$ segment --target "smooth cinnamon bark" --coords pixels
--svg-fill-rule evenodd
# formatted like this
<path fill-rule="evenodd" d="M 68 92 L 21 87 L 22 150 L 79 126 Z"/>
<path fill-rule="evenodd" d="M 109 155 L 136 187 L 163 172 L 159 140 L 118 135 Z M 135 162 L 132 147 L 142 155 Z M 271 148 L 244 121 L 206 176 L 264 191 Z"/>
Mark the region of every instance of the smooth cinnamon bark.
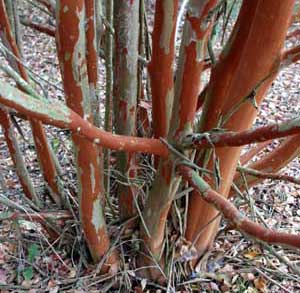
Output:
<path fill-rule="evenodd" d="M 61 195 L 61 191 L 58 182 L 59 180 L 57 171 L 53 157 L 53 154 L 48 143 L 46 135 L 41 123 L 31 118 L 30 122 L 33 134 L 36 150 L 37 148 L 37 154 L 45 181 L 50 195 L 58 206 L 62 205 Z M 0 35 L 12 52 L 17 58 L 11 66 L 15 68 L 19 73 L 24 80 L 28 82 L 29 80 L 28 76 L 24 67 L 19 60 L 21 60 L 21 56 L 16 43 L 12 34 L 9 21 L 6 12 L 4 0 L 0 0 Z"/>
<path fill-rule="evenodd" d="M 294 1 L 275 2 L 270 0 L 256 0 L 252 1 L 244 1 L 241 8 L 238 19 L 230 38 L 219 59 L 219 63 L 212 70 L 212 75 L 207 91 L 199 132 L 205 132 L 217 127 L 235 131 L 247 130 L 251 125 L 257 113 L 254 107 L 248 101 L 241 103 L 255 88 L 255 103 L 260 103 L 265 93 L 275 76 L 281 59 L 281 52 L 292 12 Z M 217 211 L 195 194 L 190 197 L 186 237 L 189 241 L 193 241 L 198 233 L 210 220 L 216 216 Z M 240 156 L 241 148 L 232 148 L 224 147 L 215 150 L 219 161 L 221 181 L 218 192 L 226 197 L 230 189 L 238 160 Z M 196 246 L 200 255 L 207 249 L 214 239 L 217 230 L 218 220 L 204 229 L 197 241 Z M 207 152 L 202 152 L 198 163 L 204 168 L 209 157 Z M 208 162 L 207 167 L 212 170 L 215 166 L 212 157 Z M 239 102 L 241 107 L 234 108 Z M 273 26 L 275 18 L 277 25 Z M 212 181 L 208 182 L 213 185 Z"/>
<path fill-rule="evenodd" d="M 170 127 L 169 126 L 168 141 L 175 144 L 180 138 L 192 132 L 201 80 L 201 74 L 204 66 L 208 39 L 210 35 L 211 20 L 207 19 L 208 15 L 218 2 L 214 0 L 200 1 L 190 1 L 187 7 L 187 11 L 178 65 L 176 75 L 174 102 Z M 165 235 L 165 230 L 167 218 L 171 204 L 179 187 L 180 179 L 174 172 L 174 158 L 170 154 L 167 160 L 160 160 L 157 174 L 144 209 L 143 218 L 148 230 L 148 234 L 141 225 L 143 238 L 146 246 L 151 251 L 151 256 L 163 265 L 164 261 L 160 259 Z M 155 279 L 158 271 L 153 269 L 149 274 Z"/>
<path fill-rule="evenodd" d="M 90 93 L 86 59 L 85 34 L 85 17 L 84 0 L 75 1 L 69 0 L 59 0 L 57 6 L 56 14 L 57 24 L 57 35 L 58 53 L 67 105 L 80 116 L 86 120 L 92 122 L 93 120 L 90 101 Z M 104 200 L 103 179 L 103 175 L 99 157 L 99 149 L 97 145 L 88 141 L 77 134 L 73 134 L 72 137 L 76 153 L 78 184 L 78 188 L 80 203 L 80 214 L 82 225 L 91 254 L 95 263 L 99 262 L 106 254 L 110 246 L 110 241 L 107 233 L 104 212 L 102 206 Z M 115 256 L 111 255 L 103 271 L 109 270 L 111 266 L 115 266 L 116 262 Z"/>
<path fill-rule="evenodd" d="M 155 11 L 154 26 L 152 36 L 152 57 L 148 67 L 151 82 L 152 100 L 152 116 L 154 135 L 155 138 L 166 137 L 168 132 L 173 100 L 174 90 L 174 72 L 173 67 L 175 55 L 175 41 L 174 43 L 178 6 L 178 0 L 156 0 Z"/>
<path fill-rule="evenodd" d="M 41 203 L 36 193 L 28 172 L 17 142 L 14 131 L 14 127 L 11 120 L 9 115 L 4 109 L 0 108 L 0 123 L 3 128 L 3 130 L 7 145 L 12 159 L 18 176 L 25 195 L 28 199 L 33 201 L 37 206 L 41 207 Z"/>
<path fill-rule="evenodd" d="M 254 147 L 249 150 L 240 157 L 240 163 L 242 166 L 247 164 L 250 161 L 257 155 L 265 148 L 271 143 L 268 141 L 265 142 L 261 143 L 258 144 Z"/>
<path fill-rule="evenodd" d="M 45 34 L 52 37 L 55 37 L 55 28 L 50 26 L 39 23 L 33 22 L 31 20 L 22 18 L 20 22 L 25 26 L 32 28 L 32 29 Z"/>
<path fill-rule="evenodd" d="M 209 204 L 214 206 L 218 211 L 222 212 L 223 216 L 232 224 L 234 228 L 238 230 L 242 233 L 249 237 L 263 241 L 272 244 L 281 245 L 296 248 L 300 248 L 300 235 L 290 233 L 280 232 L 274 230 L 268 229 L 259 224 L 252 221 L 244 215 L 228 200 L 223 196 L 212 189 L 198 174 L 190 168 L 184 166 L 180 166 L 176 169 L 178 169 L 183 178 L 188 181 L 195 190 L 196 195 L 200 196 L 203 200 Z"/>
<path fill-rule="evenodd" d="M 266 173 L 276 173 L 279 171 L 295 158 L 299 156 L 300 152 L 300 135 L 296 135 L 286 139 L 283 143 L 272 151 L 261 158 L 257 161 L 249 165 L 246 167 L 255 170 Z M 246 178 L 248 187 L 254 186 L 264 180 L 264 178 L 260 178 L 256 176 L 251 176 L 250 174 L 246 174 L 245 177 Z M 234 178 L 234 182 L 242 192 L 245 188 L 244 181 L 240 174 L 237 172 Z M 235 191 L 231 190 L 231 195 L 233 195 Z"/>

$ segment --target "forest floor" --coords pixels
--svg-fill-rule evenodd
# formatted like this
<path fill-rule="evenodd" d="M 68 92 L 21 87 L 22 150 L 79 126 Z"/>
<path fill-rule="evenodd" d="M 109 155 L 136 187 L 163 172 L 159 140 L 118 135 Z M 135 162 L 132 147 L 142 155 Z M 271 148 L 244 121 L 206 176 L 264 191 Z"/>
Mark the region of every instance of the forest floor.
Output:
<path fill-rule="evenodd" d="M 10 210 L 7 206 L 0 204 L 0 292 L 52 292 L 114 292 L 113 286 L 116 278 L 122 283 L 121 292 L 129 292 L 125 289 L 132 285 L 132 292 L 142 292 L 144 288 L 152 288 L 153 292 L 163 292 L 167 289 L 139 278 L 134 268 L 128 267 L 113 278 L 104 278 L 96 275 L 96 268 L 86 265 L 84 260 L 78 256 L 79 247 L 82 243 L 82 239 L 76 239 L 71 250 L 66 249 L 63 235 L 56 243 L 50 243 L 47 239 L 46 232 L 37 224 L 24 220 L 4 220 Z M 205 292 L 300 292 L 300 255 L 293 250 L 286 248 L 264 246 L 244 238 L 240 233 L 226 229 L 226 223 L 222 222 L 217 239 L 213 247 L 201 260 L 195 273 L 186 280 L 178 280 L 176 292 L 188 292 L 192 290 Z M 262 184 L 250 189 L 245 197 L 253 199 L 253 205 L 266 225 L 281 230 L 300 234 L 300 185 L 278 181 L 265 180 Z M 49 101 L 64 101 L 61 81 L 55 49 L 55 40 L 28 28 L 24 28 L 23 45 L 24 60 L 30 69 L 33 77 L 40 84 Z M 256 126 L 274 122 L 285 121 L 300 114 L 300 62 L 281 71 L 260 107 L 258 117 L 255 122 Z M 75 172 L 72 155 L 72 145 L 69 132 L 50 127 L 46 127 L 49 140 L 64 171 L 62 176 L 65 183 L 65 189 L 71 196 L 76 195 Z M 7 190 L 0 189 L 0 193 L 26 209 L 23 199 L 23 193 L 6 146 L 2 130 L 0 127 L 0 172 L 5 180 Z M 28 122 L 18 118 L 24 137 L 17 133 L 22 152 L 34 184 L 42 198 L 51 206 L 43 185 L 40 171 Z M 300 163 L 297 157 L 282 172 L 300 179 Z M 28 7 L 23 13 L 30 16 L 34 21 L 47 22 L 47 17 Z M 104 68 L 102 63 L 100 67 L 100 86 L 102 98 L 104 91 Z M 254 209 L 243 203 L 240 208 L 249 215 Z M 75 220 L 65 223 L 66 230 L 77 224 Z M 294 45 L 296 41 L 292 40 L 286 44 L 287 48 Z M 267 152 L 280 142 L 276 141 L 268 147 Z M 7 76 L 0 72 L 0 79 L 8 80 Z M 131 242 L 137 237 L 137 233 L 132 233 Z M 114 220 L 109 210 L 110 223 Z M 4 62 L 2 54 L 0 62 Z M 261 154 L 254 159 L 259 160 Z M 112 231 L 116 230 L 112 223 Z M 236 199 L 237 204 L 242 200 Z M 298 268 L 291 264 L 298 264 Z"/>

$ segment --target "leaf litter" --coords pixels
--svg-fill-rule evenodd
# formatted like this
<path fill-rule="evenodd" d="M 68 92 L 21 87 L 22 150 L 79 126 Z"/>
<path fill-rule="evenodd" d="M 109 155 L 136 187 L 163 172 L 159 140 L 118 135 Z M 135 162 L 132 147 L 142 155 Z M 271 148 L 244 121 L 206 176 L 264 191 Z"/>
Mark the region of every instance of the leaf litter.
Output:
<path fill-rule="evenodd" d="M 82 252 L 83 240 L 79 232 L 74 235 L 74 226 L 78 227 L 77 217 L 64 224 L 64 234 L 54 243 L 49 242 L 47 232 L 40 224 L 22 219 L 10 220 L 0 220 L 0 284 L 1 292 L 19 292 L 27 290 L 29 292 L 115 292 L 114 285 L 119 283 L 119 288 L 133 288 L 131 292 L 150 292 L 151 287 L 156 292 L 164 292 L 165 288 L 144 279 L 139 279 L 134 267 L 129 267 L 127 263 L 123 262 L 123 270 L 113 277 L 97 276 L 95 267 L 87 264 L 88 255 Z M 271 247 L 244 239 L 238 232 L 231 230 L 226 223 L 222 222 L 217 238 L 211 250 L 201 259 L 195 272 L 184 279 L 175 276 L 178 292 L 300 292 L 300 268 L 300 254 L 287 248 Z M 249 191 L 249 196 L 254 199 L 254 204 L 264 222 L 270 227 L 300 234 L 300 186 L 287 182 L 266 180 Z M 61 81 L 55 49 L 55 41 L 24 26 L 23 47 L 24 57 L 40 87 L 40 91 L 47 94 L 47 98 L 53 101 L 64 101 Z M 300 111 L 300 63 L 298 62 L 283 70 L 277 77 L 260 107 L 258 117 L 255 122 L 255 126 L 287 120 L 298 115 Z M 72 155 L 72 146 L 69 131 L 46 127 L 50 142 L 64 170 L 63 177 L 73 207 L 78 206 L 76 195 L 76 178 Z M 28 122 L 18 119 L 26 141 L 18 134 L 19 143 L 32 179 L 38 192 L 49 207 L 51 206 L 43 186 Z M 14 171 L 13 164 L 8 152 L 1 128 L 0 133 L 0 171 L 6 183 L 8 191 L 0 190 L 10 199 L 23 206 L 21 187 Z M 111 210 L 107 209 L 107 217 L 110 221 L 110 230 L 117 240 L 118 245 L 124 250 L 127 258 L 133 258 L 138 245 L 138 235 L 136 231 L 130 231 L 120 236 L 120 230 L 114 224 L 115 219 Z M 23 14 L 44 22 L 50 21 L 49 17 L 26 3 Z M 300 177 L 300 163 L 297 157 L 281 172 L 296 177 Z M 179 246 L 178 259 L 194 258 L 194 253 L 183 240 Z M 104 100 L 104 68 L 103 61 L 100 65 L 100 78 L 99 85 L 102 104 Z M 279 142 L 275 141 L 253 160 L 258 160 L 263 155 L 277 146 Z M 241 201 L 241 209 L 246 213 L 251 214 L 249 205 Z M 299 43 L 295 38 L 286 43 L 286 49 Z M 5 206 L 0 205 L 1 216 L 11 211 Z M 64 245 L 70 235 L 73 242 L 70 248 Z M 153 13 L 154 5 L 150 0 L 147 8 Z M 146 179 L 153 180 L 153 174 L 145 173 Z M 0 79 L 8 79 L 1 71 Z M 137 242 L 136 248 L 131 244 Z M 0 62 L 4 62 L 2 55 Z M 150 27 L 154 24 L 149 22 Z"/>

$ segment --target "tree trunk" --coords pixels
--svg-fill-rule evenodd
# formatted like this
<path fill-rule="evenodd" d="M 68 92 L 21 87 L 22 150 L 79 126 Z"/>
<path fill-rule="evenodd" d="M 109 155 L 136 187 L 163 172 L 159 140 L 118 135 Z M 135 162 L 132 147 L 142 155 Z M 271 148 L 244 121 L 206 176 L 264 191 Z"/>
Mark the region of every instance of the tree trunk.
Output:
<path fill-rule="evenodd" d="M 212 76 L 209 83 L 199 132 L 204 132 L 216 127 L 220 127 L 234 131 L 244 130 L 250 127 L 257 113 L 250 100 L 254 90 L 255 100 L 259 104 L 275 76 L 280 60 L 280 55 L 284 42 L 294 3 L 293 0 L 282 1 L 262 0 L 254 0 L 252 1 L 244 1 L 236 24 L 229 40 L 220 57 L 219 63 L 212 70 Z M 208 248 L 214 239 L 219 222 L 215 221 L 203 229 L 208 222 L 216 216 L 217 212 L 213 207 L 205 202 L 194 193 L 189 200 L 189 213 L 186 236 L 189 241 L 196 241 L 196 247 L 200 256 Z M 230 189 L 242 148 L 227 148 L 216 148 L 216 156 L 219 160 L 221 179 L 220 185 L 213 188 L 226 197 Z M 200 152 L 198 164 L 203 167 L 208 166 L 212 171 L 216 166 L 214 160 L 209 155 L 209 151 Z M 212 178 L 208 182 L 213 186 L 214 182 Z M 245 99 L 248 95 L 250 98 Z M 240 106 L 236 107 L 240 102 Z"/>
<path fill-rule="evenodd" d="M 85 19 L 85 4 L 84 0 L 80 0 L 75 2 L 71 0 L 61 0 L 57 2 L 56 18 L 57 22 L 57 35 L 58 53 L 66 98 L 67 105 L 74 111 L 86 120 L 93 122 L 93 118 L 91 107 L 89 80 L 90 76 L 87 71 L 86 50 Z M 80 207 L 80 213 L 82 225 L 91 254 L 95 263 L 98 263 L 108 251 L 110 243 L 109 237 L 107 233 L 103 209 L 102 207 L 104 198 L 103 176 L 99 149 L 97 145 L 88 141 L 84 138 L 77 134 L 72 134 L 75 151 L 77 164 L 78 188 Z M 108 265 L 113 265 L 115 261 L 114 256 L 108 260 Z M 107 271 L 109 267 L 103 269 Z"/>
<path fill-rule="evenodd" d="M 199 1 L 193 0 L 189 2 L 180 52 L 178 68 L 176 73 L 175 92 L 173 108 L 168 138 L 168 143 L 173 144 L 180 143 L 181 138 L 186 135 L 192 133 L 194 118 L 197 106 L 198 96 L 200 88 L 201 75 L 205 62 L 207 43 L 211 27 L 211 21 L 207 17 L 212 8 L 216 5 L 217 1 L 213 0 Z M 146 203 L 143 215 L 146 228 L 142 226 L 143 236 L 147 249 L 149 249 L 153 258 L 158 262 L 160 261 L 164 243 L 166 222 L 170 207 L 180 184 L 180 177 L 175 174 L 174 156 L 170 154 L 167 160 L 161 159 L 153 186 Z M 152 269 L 152 279 L 155 276 Z M 173 24 L 176 25 L 176 19 Z"/>
<path fill-rule="evenodd" d="M 138 48 L 139 32 L 139 0 L 130 1 L 124 0 L 115 1 L 114 10 L 115 44 L 114 89 L 114 100 L 115 98 L 114 109 L 115 116 L 114 123 L 117 134 L 136 136 L 137 95 L 138 95 Z M 132 153 L 126 153 L 122 152 L 118 154 L 117 168 L 120 173 L 118 191 L 120 216 L 122 220 L 130 218 L 136 213 L 135 198 L 138 191 L 136 186 L 131 182 L 136 176 L 136 155 Z M 128 179 L 129 183 L 121 184 Z"/>
<path fill-rule="evenodd" d="M 59 179 L 56 165 L 53 157 L 53 153 L 48 143 L 46 135 L 41 122 L 34 119 L 30 119 L 31 126 L 36 149 L 37 149 L 37 154 L 41 169 L 45 180 L 46 186 L 52 198 L 59 207 L 62 205 L 61 190 L 60 191 Z M 27 73 L 23 65 L 20 61 L 21 60 L 21 56 L 19 51 L 11 29 L 9 20 L 6 11 L 4 0 L 0 0 L 0 36 L 4 42 L 11 51 L 17 58 L 16 60 L 12 59 L 13 64 L 10 65 L 16 70 L 17 70 L 23 79 L 28 82 L 29 80 Z"/>

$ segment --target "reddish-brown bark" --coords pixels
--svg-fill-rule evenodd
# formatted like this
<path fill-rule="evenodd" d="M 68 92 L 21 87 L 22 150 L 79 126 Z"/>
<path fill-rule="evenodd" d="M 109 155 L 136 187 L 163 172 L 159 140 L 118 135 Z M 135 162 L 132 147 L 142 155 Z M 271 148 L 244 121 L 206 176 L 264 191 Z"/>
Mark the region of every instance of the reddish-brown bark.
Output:
<path fill-rule="evenodd" d="M 261 158 L 257 161 L 247 166 L 248 168 L 256 170 L 265 173 L 276 173 L 290 162 L 300 154 L 300 144 L 299 146 L 300 139 L 300 135 L 296 135 L 286 139 L 283 143 L 272 151 Z M 255 176 L 247 175 L 246 173 L 246 178 L 248 187 L 255 185 L 262 181 L 263 179 Z M 241 190 L 245 190 L 244 181 L 242 177 L 241 177 L 239 173 L 236 173 L 234 180 L 234 182 Z M 231 194 L 235 193 L 232 189 Z"/>
<path fill-rule="evenodd" d="M 174 108 L 171 122 L 172 126 L 170 130 L 170 137 L 176 141 L 180 140 L 182 136 L 192 132 L 195 113 L 197 108 L 198 96 L 201 84 L 201 74 L 204 68 L 206 55 L 208 38 L 210 37 L 211 23 L 207 18 L 210 11 L 216 5 L 217 1 L 213 0 L 203 2 L 202 4 L 192 3 L 186 15 L 186 23 L 184 28 L 182 44 L 181 50 L 183 50 L 181 57 L 183 65 L 179 64 L 176 77 L 175 98 Z"/>
<path fill-rule="evenodd" d="M 31 200 L 35 201 L 37 203 L 39 202 L 34 188 L 30 179 L 26 168 L 24 163 L 25 162 L 21 162 L 22 166 L 19 165 L 18 159 L 21 159 L 23 161 L 20 151 L 18 147 L 17 141 L 14 135 L 14 128 L 8 113 L 4 109 L 0 108 L 0 123 L 3 128 L 4 134 L 8 147 L 10 154 L 15 166 L 17 175 L 18 175 L 20 182 L 24 192 L 25 196 Z"/>
<path fill-rule="evenodd" d="M 51 151 L 47 141 L 46 135 L 43 128 L 41 123 L 33 119 L 30 122 L 37 151 L 37 153 L 44 178 L 47 184 L 48 189 L 51 196 L 58 206 L 61 206 L 62 202 L 61 203 L 60 191 L 57 183 L 58 179 L 58 175 Z M 28 82 L 29 80 L 28 76 L 24 67 L 19 61 L 21 58 L 18 48 L 11 31 L 10 25 L 6 11 L 5 6 L 4 0 L 0 0 L 0 33 L 7 43 L 10 48 L 12 52 L 17 58 L 16 63 L 17 68 L 21 76 L 24 80 Z"/>
<path fill-rule="evenodd" d="M 46 123 L 71 130 L 77 156 L 81 219 L 88 244 L 94 260 L 98 262 L 108 250 L 109 244 L 101 202 L 103 198 L 102 171 L 99 146 L 126 152 L 124 174 L 135 164 L 135 152 L 151 153 L 160 156 L 157 173 L 143 211 L 144 222 L 141 226 L 141 235 L 144 241 L 143 253 L 151 252 L 150 262 L 143 254 L 141 266 L 153 265 L 153 259 L 164 268 L 164 261 L 162 252 L 168 215 L 181 179 L 176 170 L 177 156 L 166 147 L 169 142 L 171 151 L 176 148 L 188 157 L 192 148 L 199 148 L 197 163 L 202 167 L 214 168 L 214 159 L 205 149 L 213 150 L 220 161 L 221 185 L 213 188 L 212 176 L 208 179 L 210 186 L 190 168 L 181 166 L 177 170 L 195 189 L 189 204 L 188 226 L 186 235 L 189 241 L 195 242 L 200 255 L 214 238 L 216 223 L 201 231 L 199 241 L 195 241 L 197 233 L 217 214 L 213 207 L 222 212 L 241 232 L 267 242 L 299 247 L 299 236 L 276 232 L 265 229 L 241 215 L 235 207 L 226 200 L 235 172 L 241 149 L 237 146 L 292 135 L 284 144 L 258 162 L 248 166 L 262 171 L 256 174 L 247 173 L 260 180 L 268 175 L 274 179 L 294 179 L 272 173 L 299 153 L 299 120 L 289 124 L 268 126 L 248 131 L 256 114 L 250 102 L 254 97 L 258 105 L 280 67 L 295 61 L 291 56 L 299 53 L 294 50 L 280 54 L 291 13 L 292 0 L 276 2 L 269 0 L 259 0 L 245 1 L 232 36 L 217 65 L 212 65 L 212 79 L 199 98 L 200 77 L 207 65 L 206 48 L 210 32 L 211 10 L 217 4 L 216 0 L 190 0 L 174 85 L 173 78 L 174 42 L 174 23 L 178 1 L 157 1 L 153 40 L 153 56 L 149 66 L 153 97 L 153 119 L 156 139 L 136 137 L 136 91 L 131 88 L 131 77 L 135 83 L 137 55 L 127 64 L 127 60 L 136 48 L 130 49 L 123 38 L 128 33 L 132 38 L 128 25 L 137 21 L 120 14 L 115 23 L 115 67 L 114 87 L 117 105 L 115 111 L 117 135 L 96 128 L 89 99 L 94 97 L 97 81 L 97 55 L 95 43 L 94 0 L 58 0 L 57 17 L 58 52 L 68 107 L 34 99 L 0 81 L 0 103 Z M 124 218 L 133 214 L 133 202 L 131 197 L 120 195 L 119 208 L 130 212 Z M 197 102 L 203 113 L 199 134 L 192 134 Z M 248 153 L 240 159 L 245 163 L 266 145 L 262 144 Z M 147 276 L 157 280 L 162 274 L 154 268 Z M 129 7 L 139 1 L 122 1 L 114 2 Z M 224 128 L 226 132 L 210 132 L 214 127 Z M 159 136 L 167 136 L 167 143 L 163 144 L 158 140 Z M 126 20 L 126 28 L 120 29 L 118 21 Z M 115 264 L 114 254 L 107 264 Z M 272 26 L 275 18 L 278 23 L 276 27 Z M 267 170 L 265 166 L 272 166 L 273 170 Z M 236 177 L 237 186 L 240 178 Z M 135 172 L 129 173 L 132 178 Z"/>
<path fill-rule="evenodd" d="M 158 138 L 167 136 L 169 125 L 169 121 L 171 117 L 171 108 L 173 100 L 174 84 L 174 69 L 173 71 L 175 45 L 174 41 L 178 6 L 178 0 L 156 0 L 155 12 L 154 27 L 152 35 L 152 57 L 148 67 L 151 81 L 152 101 L 152 109 L 154 137 Z"/>
<path fill-rule="evenodd" d="M 85 0 L 85 4 L 86 24 L 86 50 L 87 68 L 89 83 L 93 84 L 94 88 L 96 88 L 96 84 L 98 79 L 98 70 L 97 57 L 96 34 L 96 30 L 95 26 L 96 22 L 95 17 L 95 0 Z"/>
<path fill-rule="evenodd" d="M 99 95 L 97 88 L 98 74 L 98 56 L 97 51 L 96 20 L 96 14 L 95 0 L 85 0 L 85 6 L 86 22 L 87 20 L 86 27 L 86 55 L 87 67 L 88 79 L 93 117 L 94 124 L 99 127 L 100 121 L 99 105 L 100 106 L 98 95 Z"/>
<path fill-rule="evenodd" d="M 234 147 L 241 146 L 253 143 L 263 142 L 278 138 L 299 134 L 300 130 L 300 119 L 295 119 L 279 124 L 274 124 L 244 131 L 236 132 L 231 131 L 221 132 L 210 132 L 195 134 L 191 134 L 185 137 L 181 140 L 183 148 L 191 148 L 202 149 L 216 147 Z"/>
<path fill-rule="evenodd" d="M 270 0 L 255 0 L 253 1 L 244 1 L 236 24 L 227 45 L 223 51 L 216 66 L 212 70 L 212 75 L 209 83 L 201 120 L 200 132 L 205 132 L 217 127 L 222 127 L 229 130 L 240 131 L 248 129 L 251 125 L 256 115 L 254 107 L 248 102 L 243 103 L 236 111 L 232 112 L 236 104 L 249 95 L 256 88 L 255 100 L 259 105 L 267 89 L 273 80 L 281 58 L 281 52 L 292 12 L 294 1 L 275 2 Z M 189 207 L 189 213 L 186 236 L 188 240 L 193 241 L 198 233 L 210 220 L 216 216 L 217 211 L 195 194 L 190 198 Z M 220 171 L 222 180 L 218 190 L 222 195 L 227 196 L 230 188 L 240 154 L 241 148 L 231 148 L 225 147 L 216 149 L 216 155 L 219 159 Z M 203 253 L 214 239 L 218 220 L 203 230 L 196 244 L 199 254 Z M 199 162 L 201 167 L 205 166 L 208 153 L 202 155 Z M 209 169 L 214 169 L 214 162 L 211 158 L 208 165 Z M 224 125 L 224 117 L 228 118 Z M 277 25 L 273 25 L 275 18 Z"/>
<path fill-rule="evenodd" d="M 58 53 L 66 98 L 67 105 L 85 120 L 92 122 L 91 107 L 89 98 L 88 75 L 86 64 L 85 31 L 84 20 L 85 22 L 84 7 L 84 0 L 80 0 L 75 2 L 71 0 L 61 0 L 58 5 L 57 12 L 57 35 Z M 107 233 L 104 215 L 102 208 L 104 196 L 102 172 L 99 157 L 99 149 L 97 145 L 88 141 L 77 134 L 73 134 L 72 136 L 76 152 L 80 205 L 80 212 L 82 225 L 90 251 L 95 262 L 99 262 L 105 255 L 108 251 L 110 243 L 109 237 Z M 108 260 L 107 265 L 113 265 L 116 261 L 114 255 Z M 108 270 L 107 266 L 104 270 Z"/>
<path fill-rule="evenodd" d="M 176 74 L 173 110 L 171 122 L 169 129 L 168 138 L 170 142 L 175 143 L 183 136 L 192 132 L 192 130 L 200 87 L 201 75 L 205 62 L 205 58 L 211 23 L 207 18 L 210 11 L 216 5 L 217 1 L 213 0 L 201 1 L 190 1 L 188 6 L 187 15 L 184 27 L 183 35 L 179 59 L 180 59 Z M 145 229 L 142 225 L 142 233 L 145 245 L 151 252 L 151 256 L 163 264 L 161 257 L 164 242 L 166 222 L 170 207 L 180 183 L 180 179 L 174 172 L 174 166 L 173 157 L 171 154 L 167 160 L 160 160 L 155 180 L 144 209 L 143 217 L 148 233 L 146 233 Z M 154 278 L 161 273 L 156 270 L 151 270 L 150 275 Z M 150 264 L 147 260 L 145 264 Z"/>
<path fill-rule="evenodd" d="M 52 37 L 55 37 L 55 28 L 50 26 L 39 23 L 34 22 L 28 19 L 21 19 L 21 23 L 24 25 L 29 27 L 40 32 L 48 35 Z"/>
<path fill-rule="evenodd" d="M 240 163 L 241 165 L 245 165 L 257 155 L 265 148 L 271 143 L 268 141 L 261 143 L 258 144 L 254 147 L 249 150 L 240 157 Z"/>
<path fill-rule="evenodd" d="M 247 236 L 272 244 L 274 244 L 298 248 L 300 247 L 300 235 L 292 234 L 290 233 L 280 232 L 266 228 L 261 225 L 250 220 L 245 216 L 229 201 L 223 196 L 212 189 L 210 187 L 197 173 L 190 168 L 184 166 L 180 166 L 177 168 L 185 180 L 187 180 L 194 189 L 196 194 L 209 204 L 214 206 L 218 211 L 222 212 L 223 216 L 232 224 L 234 228 L 238 230 Z"/>
<path fill-rule="evenodd" d="M 32 118 L 34 118 L 46 124 L 52 125 L 61 128 L 69 128 L 72 132 L 84 137 L 91 142 L 113 150 L 133 152 L 139 152 L 153 154 L 166 158 L 169 153 L 168 149 L 161 141 L 157 139 L 134 137 L 113 134 L 102 130 L 96 127 L 88 121 L 79 116 L 78 114 L 62 104 L 57 103 L 55 104 L 47 103 L 37 100 L 2 82 L 0 82 L 1 91 L 0 102 L 4 105 Z M 11 92 L 16 96 L 11 96 Z"/>

